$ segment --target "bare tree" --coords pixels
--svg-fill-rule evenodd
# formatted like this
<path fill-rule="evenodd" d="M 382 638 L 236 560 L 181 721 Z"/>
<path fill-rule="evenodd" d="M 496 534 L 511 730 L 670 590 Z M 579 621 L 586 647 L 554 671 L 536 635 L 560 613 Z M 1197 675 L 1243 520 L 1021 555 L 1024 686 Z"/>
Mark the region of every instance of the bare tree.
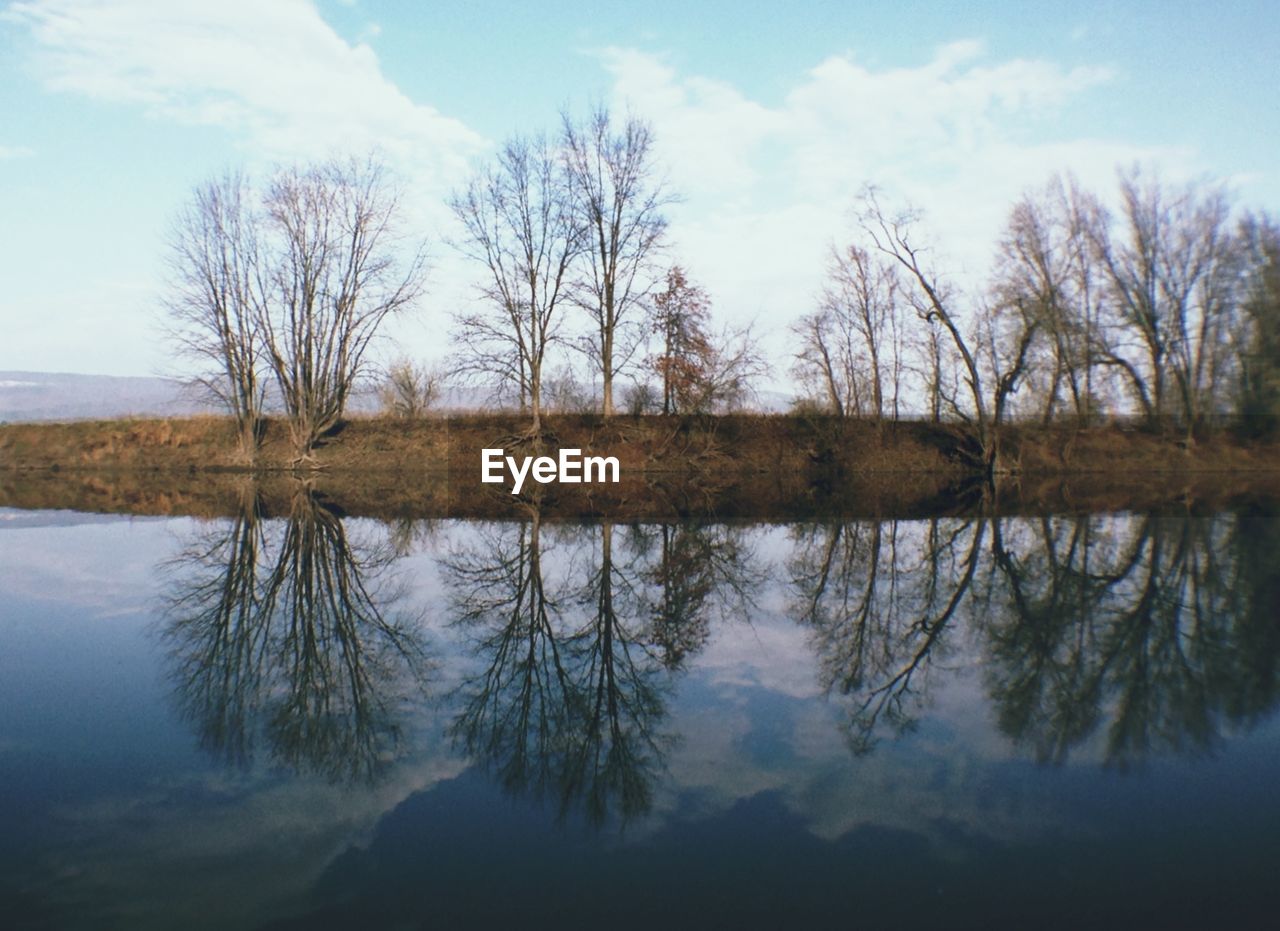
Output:
<path fill-rule="evenodd" d="M 1231 221 L 1231 204 L 1222 188 L 1208 188 L 1202 195 L 1192 187 L 1183 192 L 1179 225 L 1164 273 L 1163 287 L 1173 311 L 1175 336 L 1171 356 L 1182 417 L 1189 430 L 1226 411 L 1227 374 L 1231 366 L 1228 355 L 1232 325 L 1236 324 L 1240 293 L 1239 252 Z"/>
<path fill-rule="evenodd" d="M 982 309 L 979 326 L 984 337 L 982 344 L 993 387 L 993 401 L 989 427 L 990 467 L 993 471 L 1007 471 L 1007 464 L 1002 461 L 1002 427 L 1008 414 L 1010 402 L 1027 372 L 1033 348 L 1037 341 L 1043 321 L 1042 307 L 1020 295 L 1010 299 L 999 300 L 994 306 Z"/>
<path fill-rule="evenodd" d="M 843 417 L 856 406 L 857 382 L 845 330 L 841 326 L 843 321 L 829 308 L 825 306 L 814 312 L 803 316 L 790 327 L 792 335 L 799 341 L 792 372 L 802 384 L 817 389 L 816 393 L 824 397 L 827 408 L 838 417 Z"/>
<path fill-rule="evenodd" d="M 877 420 L 883 419 L 885 412 L 884 390 L 886 377 L 885 342 L 889 322 L 895 314 L 899 285 L 896 268 L 887 262 L 877 261 L 865 250 L 856 246 L 849 246 L 840 254 L 833 254 L 830 285 L 826 298 L 827 305 L 848 320 L 850 330 L 857 335 L 865 356 L 870 392 L 870 411 Z"/>
<path fill-rule="evenodd" d="M 1238 359 L 1240 393 L 1237 407 L 1246 432 L 1255 436 L 1274 435 L 1280 428 L 1280 225 L 1267 215 L 1251 215 L 1242 220 L 1239 234 L 1243 265 L 1242 325 L 1237 335 L 1235 351 Z"/>
<path fill-rule="evenodd" d="M 947 358 L 943 351 L 942 337 L 937 326 L 930 326 L 925 331 L 922 337 L 917 339 L 918 347 L 925 361 L 923 372 L 925 377 L 926 391 L 930 421 L 936 424 L 942 420 L 943 401 L 946 396 Z"/>
<path fill-rule="evenodd" d="M 1023 195 L 1012 209 L 998 246 L 991 291 L 995 313 L 1004 318 L 996 328 L 1016 347 L 1027 337 L 1022 374 L 1043 376 L 1042 420 L 1047 423 L 1054 417 L 1065 383 L 1078 419 L 1088 414 L 1086 375 L 1090 356 L 1087 312 L 1089 304 L 1075 293 L 1075 285 L 1083 279 L 1075 273 L 1083 250 L 1068 207 L 1068 193 L 1061 180 L 1055 177 L 1043 191 Z M 1044 334 L 1034 358 L 1030 357 L 1036 331 Z M 1013 378 L 1009 388 L 1017 387 Z"/>
<path fill-rule="evenodd" d="M 565 157 L 584 234 L 585 270 L 578 284 L 578 299 L 591 316 L 593 329 L 588 341 L 590 357 L 600 373 L 602 388 L 601 411 L 606 417 L 614 414 L 614 379 L 633 357 L 643 338 L 637 318 L 655 281 L 653 261 L 667 226 L 662 210 L 670 200 L 653 176 L 652 129 L 646 122 L 630 116 L 616 131 L 607 108 L 599 107 L 580 125 L 565 114 L 562 119 Z"/>
<path fill-rule="evenodd" d="M 756 395 L 756 384 L 766 373 L 768 368 L 751 324 L 741 327 L 725 326 L 712 338 L 700 379 L 694 383 L 695 394 L 689 400 L 688 411 L 697 413 L 728 412 L 743 409 Z"/>
<path fill-rule="evenodd" d="M 290 428 L 297 462 L 307 461 L 317 440 L 339 421 L 363 365 L 366 350 L 385 318 L 408 307 L 420 295 L 425 253 L 420 247 L 402 262 L 396 229 L 397 195 L 379 161 L 354 159 L 280 171 L 266 190 L 265 209 L 270 228 L 269 303 L 258 316 L 268 362 L 276 380 Z"/>
<path fill-rule="evenodd" d="M 438 401 L 444 385 L 444 372 L 439 368 L 422 366 L 404 357 L 391 364 L 378 390 L 378 395 L 384 412 L 392 416 L 410 419 L 423 417 Z"/>
<path fill-rule="evenodd" d="M 1157 177 L 1145 178 L 1137 167 L 1121 174 L 1122 230 L 1117 237 L 1101 224 L 1093 229 L 1093 248 L 1105 272 L 1118 324 L 1140 340 L 1141 358 L 1126 367 L 1146 416 L 1152 420 L 1176 414 L 1189 429 L 1212 405 L 1222 382 L 1220 349 L 1231 302 L 1232 252 L 1228 222 L 1231 208 L 1223 191 L 1215 188 L 1202 192 L 1194 185 L 1169 190 Z"/>
<path fill-rule="evenodd" d="M 803 318 L 793 330 L 802 340 L 796 358 L 798 375 L 823 385 L 830 408 L 838 415 L 869 413 L 878 420 L 885 418 L 886 387 L 900 373 L 900 361 L 894 355 L 898 346 L 892 339 L 899 287 L 896 267 L 853 244 L 842 250 L 832 250 L 827 282 L 818 312 Z"/>
<path fill-rule="evenodd" d="M 963 304 L 945 282 L 917 237 L 918 213 L 886 211 L 873 187 L 863 191 L 857 216 L 873 259 L 857 243 L 835 258 L 822 307 L 791 327 L 800 342 L 795 372 L 837 415 L 866 410 L 885 416 L 887 377 L 894 384 L 894 417 L 903 371 L 917 381 L 935 422 L 948 410 L 974 426 L 984 470 L 998 470 L 1001 425 L 1015 410 L 1014 397 L 1025 384 L 1034 389 L 1022 412 L 1038 412 L 1044 424 L 1067 411 L 1084 423 L 1105 403 L 1127 392 L 1151 423 L 1172 419 L 1184 427 L 1188 444 L 1198 428 L 1234 409 L 1269 407 L 1272 347 L 1273 234 L 1265 222 L 1246 220 L 1238 229 L 1231 226 L 1231 205 L 1222 188 L 1200 182 L 1174 187 L 1135 168 L 1121 174 L 1121 208 L 1114 217 L 1071 177 L 1057 178 L 1013 204 L 987 289 Z M 902 296 L 925 325 L 903 335 L 893 297 Z M 901 348 L 906 343 L 913 357 L 904 364 Z"/>
<path fill-rule="evenodd" d="M 166 303 L 177 344 L 200 364 L 199 383 L 231 413 L 236 425 L 240 456 L 251 461 L 256 451 L 263 408 L 263 387 L 259 375 L 259 358 L 262 348 L 257 319 L 264 302 L 258 222 L 248 179 L 242 174 L 230 173 L 199 186 L 176 219 L 169 240 L 170 287 Z"/>
<path fill-rule="evenodd" d="M 875 247 L 904 269 L 909 286 L 906 290 L 908 299 L 921 320 L 929 324 L 938 324 L 947 332 L 954 348 L 963 361 L 965 382 L 969 390 L 984 467 L 991 470 L 995 456 L 980 370 L 976 359 L 963 335 L 951 305 L 953 296 L 938 273 L 925 259 L 926 249 L 913 240 L 918 215 L 910 210 L 895 214 L 888 213 L 880 204 L 876 190 L 869 186 L 863 191 L 858 211 L 858 222 Z"/>
<path fill-rule="evenodd" d="M 541 432 L 542 374 L 548 348 L 557 338 L 559 312 L 569 293 L 571 265 L 583 249 L 584 232 L 572 200 L 572 185 L 563 164 L 546 137 L 515 138 L 506 143 L 492 165 L 479 172 L 464 190 L 454 195 L 449 204 L 465 230 L 458 248 L 485 268 L 486 279 L 479 289 L 486 306 L 458 317 L 460 343 L 464 353 L 463 372 L 490 378 L 518 391 L 522 409 L 532 412 L 531 436 Z"/>
<path fill-rule="evenodd" d="M 1055 325 L 1055 340 L 1062 334 L 1066 337 L 1065 351 L 1072 369 L 1082 367 L 1083 377 L 1073 376 L 1072 389 L 1078 418 L 1092 417 L 1104 397 L 1112 393 L 1108 388 L 1113 379 L 1106 376 L 1107 370 L 1124 372 L 1124 366 L 1117 363 L 1118 356 L 1110 350 L 1105 323 L 1106 299 L 1105 272 L 1098 267 L 1091 245 L 1091 231 L 1106 223 L 1106 212 L 1094 195 L 1082 188 L 1074 178 L 1068 177 L 1065 181 L 1052 186 L 1054 202 L 1066 225 L 1070 297 L 1068 301 L 1067 319 Z"/>

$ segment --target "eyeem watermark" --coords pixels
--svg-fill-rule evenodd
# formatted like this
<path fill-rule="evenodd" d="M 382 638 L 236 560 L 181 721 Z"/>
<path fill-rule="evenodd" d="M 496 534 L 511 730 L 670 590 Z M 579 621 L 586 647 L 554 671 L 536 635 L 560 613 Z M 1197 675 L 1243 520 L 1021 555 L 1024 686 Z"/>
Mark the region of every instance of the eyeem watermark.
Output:
<path fill-rule="evenodd" d="M 518 494 L 529 476 L 541 484 L 555 482 L 566 483 L 619 482 L 620 468 L 616 457 L 583 456 L 580 448 L 567 448 L 559 450 L 558 458 L 543 456 L 535 458 L 527 457 L 517 461 L 515 457 L 505 456 L 502 449 L 483 448 L 482 452 L 481 479 L 482 483 L 501 483 L 505 481 L 505 472 L 509 471 L 513 479 L 512 495 Z"/>

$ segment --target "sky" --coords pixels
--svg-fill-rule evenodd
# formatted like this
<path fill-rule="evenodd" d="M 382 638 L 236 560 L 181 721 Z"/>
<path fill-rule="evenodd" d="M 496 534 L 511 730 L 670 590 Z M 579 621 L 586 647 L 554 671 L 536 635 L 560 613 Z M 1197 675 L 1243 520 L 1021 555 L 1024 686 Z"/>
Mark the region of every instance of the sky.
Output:
<path fill-rule="evenodd" d="M 597 102 L 652 122 L 662 176 L 681 201 L 670 209 L 669 256 L 707 289 L 721 321 L 756 324 L 777 373 L 786 372 L 787 324 L 814 307 L 831 245 L 851 238 L 853 200 L 865 183 L 878 184 L 888 203 L 921 207 L 935 262 L 960 284 L 980 281 L 1013 200 L 1067 170 L 1103 196 L 1112 195 L 1117 167 L 1141 163 L 1172 182 L 1207 178 L 1227 185 L 1240 207 L 1280 212 L 1279 4 L 1166 2 L 985 3 L 711 2 L 588 3 L 382 2 L 375 0 L 170 0 L 18 0 L 0 9 L 0 369 L 124 375 L 183 374 L 162 332 L 167 232 L 195 185 L 232 167 L 262 175 L 273 166 L 377 148 L 404 182 L 406 223 L 427 241 L 430 261 L 427 294 L 413 314 L 395 322 L 379 352 L 431 360 L 446 353 L 450 315 L 469 306 L 479 274 L 447 244 L 455 231 L 444 201 L 508 135 L 556 129 L 562 111 L 581 114 Z"/>

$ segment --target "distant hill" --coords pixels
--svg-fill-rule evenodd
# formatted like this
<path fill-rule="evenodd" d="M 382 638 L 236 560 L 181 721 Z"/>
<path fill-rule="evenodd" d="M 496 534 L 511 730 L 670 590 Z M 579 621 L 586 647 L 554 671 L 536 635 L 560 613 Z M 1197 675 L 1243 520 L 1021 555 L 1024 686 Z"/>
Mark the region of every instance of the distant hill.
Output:
<path fill-rule="evenodd" d="M 0 422 L 112 419 L 131 416 L 148 417 L 181 416 L 217 413 L 220 408 L 200 399 L 196 392 L 175 379 L 146 376 L 130 377 L 18 371 L 0 371 Z M 488 407 L 484 392 L 459 386 L 446 392 L 441 408 L 448 410 L 476 410 Z M 765 412 L 786 411 L 790 401 L 789 396 L 776 392 L 762 391 L 754 407 Z M 348 408 L 353 413 L 371 413 L 378 409 L 378 401 L 371 390 L 358 391 Z"/>
<path fill-rule="evenodd" d="M 128 377 L 16 371 L 0 371 L 0 421 L 26 421 L 102 419 L 130 416 L 176 416 L 209 413 L 215 409 L 200 400 L 176 380 L 159 377 Z"/>
<path fill-rule="evenodd" d="M 189 416 L 221 412 L 219 406 L 200 397 L 199 391 L 175 379 L 147 376 L 130 377 L 20 371 L 0 371 L 0 422 L 112 419 L 134 416 L 145 417 Z M 378 409 L 378 401 L 372 390 L 357 390 L 349 405 L 352 413 L 370 413 Z M 449 406 L 482 406 L 466 391 L 445 399 Z"/>

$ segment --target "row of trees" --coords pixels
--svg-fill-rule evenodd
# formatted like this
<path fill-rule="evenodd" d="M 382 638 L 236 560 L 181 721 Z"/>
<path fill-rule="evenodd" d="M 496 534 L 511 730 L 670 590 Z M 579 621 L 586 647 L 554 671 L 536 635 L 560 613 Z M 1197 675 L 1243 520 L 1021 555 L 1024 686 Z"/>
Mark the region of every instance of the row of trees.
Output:
<path fill-rule="evenodd" d="M 539 431 L 548 358 L 557 346 L 568 346 L 586 359 L 606 417 L 614 412 L 618 377 L 641 366 L 661 382 L 661 410 L 670 414 L 740 403 L 762 366 L 749 330 L 711 330 L 709 296 L 678 267 L 665 264 L 666 207 L 674 200 L 655 173 L 652 130 L 634 117 L 619 124 L 602 108 L 580 123 L 565 115 L 558 136 L 514 137 L 449 200 L 462 232 L 454 245 L 483 269 L 476 307 L 455 315 L 453 375 L 479 381 L 532 415 L 532 431 Z M 369 343 L 387 318 L 411 306 L 422 293 L 424 246 L 399 235 L 400 194 L 380 162 L 373 158 L 280 169 L 260 187 L 238 172 L 201 185 L 176 221 L 170 244 L 171 285 L 168 304 L 174 339 L 201 363 L 201 383 L 235 416 L 242 455 L 252 459 L 259 441 L 268 393 L 286 413 L 298 462 L 306 461 L 318 439 L 339 421 L 366 366 Z M 391 367 L 381 392 L 386 408 L 404 416 L 419 416 L 440 394 L 441 378 L 408 362 Z M 565 319 L 568 311 L 587 323 L 586 333 L 568 334 Z M 632 406 L 658 406 L 640 391 Z"/>
<path fill-rule="evenodd" d="M 1191 440 L 1197 429 L 1237 413 L 1253 434 L 1276 430 L 1280 419 L 1280 227 L 1263 215 L 1236 219 L 1223 189 L 1201 185 L 1171 186 L 1134 168 L 1120 176 L 1119 208 L 1114 212 L 1072 179 L 1055 178 L 1043 189 L 1023 196 L 1010 211 L 987 283 L 975 294 L 956 287 L 918 238 L 919 214 L 886 209 L 874 188 L 863 191 L 858 210 L 859 239 L 832 254 L 828 281 L 818 309 L 793 325 L 798 344 L 795 371 L 815 402 L 838 416 L 958 418 L 974 424 L 987 467 L 997 467 L 1000 427 L 1013 412 L 1047 422 L 1062 418 L 1084 423 L 1103 415 L 1137 415 L 1153 426 L 1178 428 Z"/>
<path fill-rule="evenodd" d="M 667 267 L 665 208 L 674 201 L 655 171 L 652 129 L 632 116 L 618 125 L 602 107 L 580 124 L 565 114 L 558 136 L 514 137 L 449 203 L 464 232 L 457 246 L 482 269 L 481 300 L 475 309 L 458 315 L 457 371 L 492 386 L 532 415 L 532 432 L 539 431 L 549 354 L 561 343 L 585 358 L 591 381 L 599 384 L 599 409 L 605 417 L 616 413 L 615 389 L 622 377 L 640 367 L 660 380 L 662 413 L 700 411 L 741 402 L 762 366 L 749 330 L 714 332 L 710 323 L 710 298 L 678 265 Z M 567 310 L 587 323 L 577 336 L 567 335 Z M 638 410 L 659 405 L 641 390 L 630 405 Z"/>
<path fill-rule="evenodd" d="M 832 252 L 828 278 L 816 310 L 793 324 L 795 374 L 812 404 L 838 417 L 959 419 L 973 425 L 983 466 L 998 470 L 1001 427 L 1012 415 L 1086 423 L 1101 416 L 1133 415 L 1192 440 L 1198 429 L 1234 414 L 1256 435 L 1280 429 L 1280 226 L 1264 215 L 1238 216 L 1221 187 L 1169 185 L 1136 169 L 1121 174 L 1116 210 L 1071 179 L 1058 178 L 1013 205 L 986 282 L 975 290 L 958 287 L 919 236 L 920 214 L 889 208 L 873 187 L 862 192 L 857 213 L 859 237 Z M 585 359 L 598 410 L 615 414 L 620 383 L 634 385 L 628 408 L 673 414 L 721 409 L 741 404 L 765 366 L 749 330 L 715 330 L 709 297 L 668 254 L 666 209 L 674 200 L 655 171 L 652 129 L 635 117 L 618 122 L 602 108 L 580 123 L 565 115 L 558 134 L 513 138 L 449 200 L 461 232 L 454 245 L 480 269 L 479 302 L 456 316 L 453 374 L 481 382 L 531 415 L 534 436 L 547 403 L 549 365 Z M 256 449 L 268 387 L 286 413 L 299 462 L 340 418 L 363 370 L 371 340 L 386 318 L 412 305 L 423 290 L 423 248 L 397 233 L 399 198 L 380 163 L 365 159 L 277 171 L 261 189 L 235 173 L 201 186 L 174 228 L 170 309 L 180 343 L 208 363 L 206 383 L 235 416 L 246 456 Z M 440 380 L 406 365 L 393 371 L 385 389 L 389 408 L 416 417 L 440 392 Z"/>

